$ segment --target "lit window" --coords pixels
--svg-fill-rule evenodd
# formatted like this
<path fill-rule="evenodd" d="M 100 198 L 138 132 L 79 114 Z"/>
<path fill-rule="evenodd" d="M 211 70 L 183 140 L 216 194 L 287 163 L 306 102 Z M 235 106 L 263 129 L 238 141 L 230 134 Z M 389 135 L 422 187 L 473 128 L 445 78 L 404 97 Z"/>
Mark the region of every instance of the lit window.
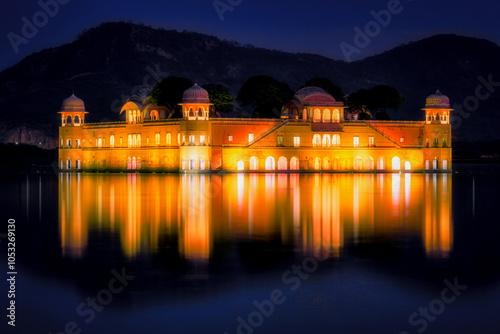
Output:
<path fill-rule="evenodd" d="M 160 143 L 160 135 L 161 134 L 157 133 L 155 135 L 155 141 L 156 145 L 159 145 Z"/>
<path fill-rule="evenodd" d="M 128 136 L 128 147 L 132 147 L 132 136 L 130 133 Z"/>
<path fill-rule="evenodd" d="M 167 133 L 166 138 L 166 145 L 170 146 L 171 144 L 171 133 Z"/>
<path fill-rule="evenodd" d="M 64 144 L 64 142 L 62 138 L 60 142 L 60 147 L 62 148 Z"/>
<path fill-rule="evenodd" d="M 354 147 L 358 147 L 359 145 L 359 136 L 354 136 L 353 139 L 353 145 Z"/>
<path fill-rule="evenodd" d="M 294 142 L 294 147 L 300 147 L 300 137 L 295 137 L 293 138 Z"/>
<path fill-rule="evenodd" d="M 400 137 L 400 143 L 404 143 L 405 139 L 404 137 Z"/>
<path fill-rule="evenodd" d="M 139 134 L 137 134 L 137 147 L 141 147 L 141 135 Z"/>
<path fill-rule="evenodd" d="M 228 141 L 231 142 L 233 141 L 233 136 L 231 135 L 228 136 Z"/>
<path fill-rule="evenodd" d="M 121 136 L 119 142 L 120 147 L 123 146 L 123 139 Z"/>
<path fill-rule="evenodd" d="M 80 148 L 80 141 L 78 138 L 76 141 L 76 147 L 79 148 Z"/>
<path fill-rule="evenodd" d="M 67 142 L 67 147 L 70 148 L 71 148 L 71 139 L 68 139 Z"/>
<path fill-rule="evenodd" d="M 181 143 L 180 140 L 180 133 L 178 133 L 177 139 L 178 145 Z"/>
<path fill-rule="evenodd" d="M 369 136 L 368 138 L 369 146 L 374 146 L 374 136 Z"/>
<path fill-rule="evenodd" d="M 195 145 L 195 136 L 193 135 L 189 135 L 189 145 Z"/>
<path fill-rule="evenodd" d="M 200 145 L 204 145 L 205 143 L 205 135 L 200 135 Z"/>
<path fill-rule="evenodd" d="M 248 138 L 249 143 L 254 141 L 254 134 L 253 133 L 249 133 Z"/>
<path fill-rule="evenodd" d="M 438 147 L 438 138 L 433 138 L 433 147 Z"/>
<path fill-rule="evenodd" d="M 146 144 L 148 147 L 149 143 L 149 137 L 147 137 L 146 140 Z"/>
<path fill-rule="evenodd" d="M 114 135 L 111 135 L 110 138 L 110 146 L 113 147 L 114 147 L 115 143 L 115 139 Z"/>
<path fill-rule="evenodd" d="M 182 145 L 185 145 L 185 135 L 183 135 L 182 138 Z"/>
<path fill-rule="evenodd" d="M 340 144 L 340 136 L 337 134 L 336 134 L 332 136 L 332 146 L 339 146 Z"/>
<path fill-rule="evenodd" d="M 447 147 L 447 138 L 443 138 L 443 147 Z"/>
<path fill-rule="evenodd" d="M 321 136 L 319 134 L 315 134 L 313 137 L 313 147 L 320 146 L 321 146 Z"/>
<path fill-rule="evenodd" d="M 278 135 L 277 138 L 277 146 L 283 146 L 283 137 L 282 135 Z"/>

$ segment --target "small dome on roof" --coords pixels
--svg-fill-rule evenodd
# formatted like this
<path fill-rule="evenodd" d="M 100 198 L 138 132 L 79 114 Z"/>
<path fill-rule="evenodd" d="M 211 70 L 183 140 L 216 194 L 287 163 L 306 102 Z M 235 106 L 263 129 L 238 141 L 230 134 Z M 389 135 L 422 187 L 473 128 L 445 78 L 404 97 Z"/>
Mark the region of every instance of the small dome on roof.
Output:
<path fill-rule="evenodd" d="M 182 103 L 210 103 L 209 96 L 208 92 L 197 84 L 196 82 L 193 86 L 184 91 L 183 96 Z"/>
<path fill-rule="evenodd" d="M 63 111 L 85 111 L 84 101 L 74 95 L 74 92 L 71 96 L 63 101 L 61 109 Z"/>
<path fill-rule="evenodd" d="M 445 95 L 444 95 L 438 90 L 433 94 L 427 97 L 425 107 L 428 108 L 449 108 L 450 106 L 449 98 Z"/>
<path fill-rule="evenodd" d="M 334 99 L 328 92 L 321 88 L 313 86 L 308 86 L 310 87 L 305 87 L 301 89 L 295 93 L 294 98 L 298 100 L 302 105 L 314 105 L 321 106 L 336 105 L 341 104 Z"/>

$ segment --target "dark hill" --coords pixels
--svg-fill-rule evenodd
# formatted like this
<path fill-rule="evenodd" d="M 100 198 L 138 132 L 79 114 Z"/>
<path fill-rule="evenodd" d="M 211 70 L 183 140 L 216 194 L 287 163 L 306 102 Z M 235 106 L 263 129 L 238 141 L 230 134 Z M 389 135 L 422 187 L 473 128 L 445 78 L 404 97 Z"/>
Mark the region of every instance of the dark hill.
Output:
<path fill-rule="evenodd" d="M 499 63 L 500 47 L 488 41 L 452 35 L 440 35 L 397 47 L 382 54 L 352 63 L 346 63 L 311 54 L 295 54 L 246 46 L 197 33 L 170 31 L 126 23 L 106 23 L 82 33 L 74 42 L 32 54 L 14 66 L 0 72 L 0 115 L 1 142 L 19 142 L 51 147 L 57 146 L 58 111 L 62 101 L 74 90 L 77 96 L 83 99 L 90 114 L 88 121 L 117 120 L 120 103 L 129 96 L 144 88 L 150 88 L 160 79 L 168 75 L 182 76 L 197 80 L 202 85 L 206 83 L 222 83 L 228 86 L 234 95 L 249 77 L 261 74 L 269 75 L 288 83 L 292 89 L 297 89 L 308 79 L 315 77 L 328 77 L 347 93 L 379 84 L 395 85 L 408 99 L 398 112 L 390 114 L 393 119 L 423 120 L 422 108 L 426 97 L 437 88 L 449 96 L 452 103 L 462 103 L 467 96 L 474 95 L 479 75 L 500 80 Z M 480 102 L 479 109 L 470 115 L 456 131 L 459 140 L 487 140 L 500 139 L 495 125 L 499 118 L 500 92 L 494 92 L 490 98 Z"/>

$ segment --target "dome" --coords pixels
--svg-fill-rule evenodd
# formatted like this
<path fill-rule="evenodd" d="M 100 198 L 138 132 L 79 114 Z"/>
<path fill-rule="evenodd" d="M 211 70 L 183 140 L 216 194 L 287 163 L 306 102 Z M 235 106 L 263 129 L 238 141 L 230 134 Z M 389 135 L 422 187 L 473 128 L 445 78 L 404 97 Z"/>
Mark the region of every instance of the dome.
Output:
<path fill-rule="evenodd" d="M 428 108 L 449 108 L 450 106 L 449 98 L 441 93 L 438 89 L 435 93 L 427 97 L 425 107 Z"/>
<path fill-rule="evenodd" d="M 192 87 L 184 91 L 183 96 L 182 103 L 210 103 L 209 96 L 208 92 L 197 84 L 196 82 Z"/>
<path fill-rule="evenodd" d="M 80 99 L 73 94 L 71 96 L 63 101 L 61 109 L 63 111 L 85 111 L 84 101 Z"/>
<path fill-rule="evenodd" d="M 333 105 L 342 105 L 342 103 L 335 100 L 332 95 L 331 95 L 323 89 L 318 87 L 311 86 L 305 87 L 301 89 L 295 93 L 294 98 L 298 100 L 302 105 L 324 106 Z"/>

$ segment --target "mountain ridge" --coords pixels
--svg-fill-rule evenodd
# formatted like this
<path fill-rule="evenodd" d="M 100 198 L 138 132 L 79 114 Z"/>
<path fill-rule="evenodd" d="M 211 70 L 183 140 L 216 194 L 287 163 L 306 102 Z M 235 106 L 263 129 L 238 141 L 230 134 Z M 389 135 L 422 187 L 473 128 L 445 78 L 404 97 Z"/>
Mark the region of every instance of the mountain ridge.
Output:
<path fill-rule="evenodd" d="M 242 46 L 233 41 L 225 41 L 213 36 L 196 33 L 152 28 L 129 23 L 113 22 L 103 24 L 82 32 L 73 42 L 39 51 L 26 57 L 18 63 L 0 72 L 0 106 L 3 111 L 0 117 L 0 142 L 21 142 L 49 148 L 57 147 L 58 112 L 62 101 L 74 91 L 76 95 L 83 99 L 89 112 L 89 121 L 94 122 L 118 119 L 119 105 L 129 96 L 141 89 L 151 89 L 153 85 L 167 75 L 183 76 L 197 81 L 202 85 L 208 83 L 221 83 L 227 86 L 234 97 L 243 83 L 251 76 L 265 74 L 285 82 L 295 91 L 307 80 L 314 77 L 327 77 L 347 93 L 381 84 L 388 84 L 400 90 L 407 100 L 397 113 L 391 113 L 392 119 L 423 120 L 424 99 L 438 88 L 449 97 L 452 104 L 464 102 L 468 96 L 473 96 L 479 82 L 478 77 L 491 75 L 495 81 L 500 70 L 500 65 L 496 64 L 500 56 L 500 47 L 491 41 L 449 34 L 441 34 L 401 45 L 377 55 L 349 63 L 310 53 L 293 53 L 250 46 Z M 481 100 L 479 108 L 468 116 L 455 131 L 455 139 L 464 141 L 500 139 L 494 124 L 499 120 L 500 93 L 493 92 L 487 100 Z M 491 120 L 485 127 L 484 118 Z"/>

